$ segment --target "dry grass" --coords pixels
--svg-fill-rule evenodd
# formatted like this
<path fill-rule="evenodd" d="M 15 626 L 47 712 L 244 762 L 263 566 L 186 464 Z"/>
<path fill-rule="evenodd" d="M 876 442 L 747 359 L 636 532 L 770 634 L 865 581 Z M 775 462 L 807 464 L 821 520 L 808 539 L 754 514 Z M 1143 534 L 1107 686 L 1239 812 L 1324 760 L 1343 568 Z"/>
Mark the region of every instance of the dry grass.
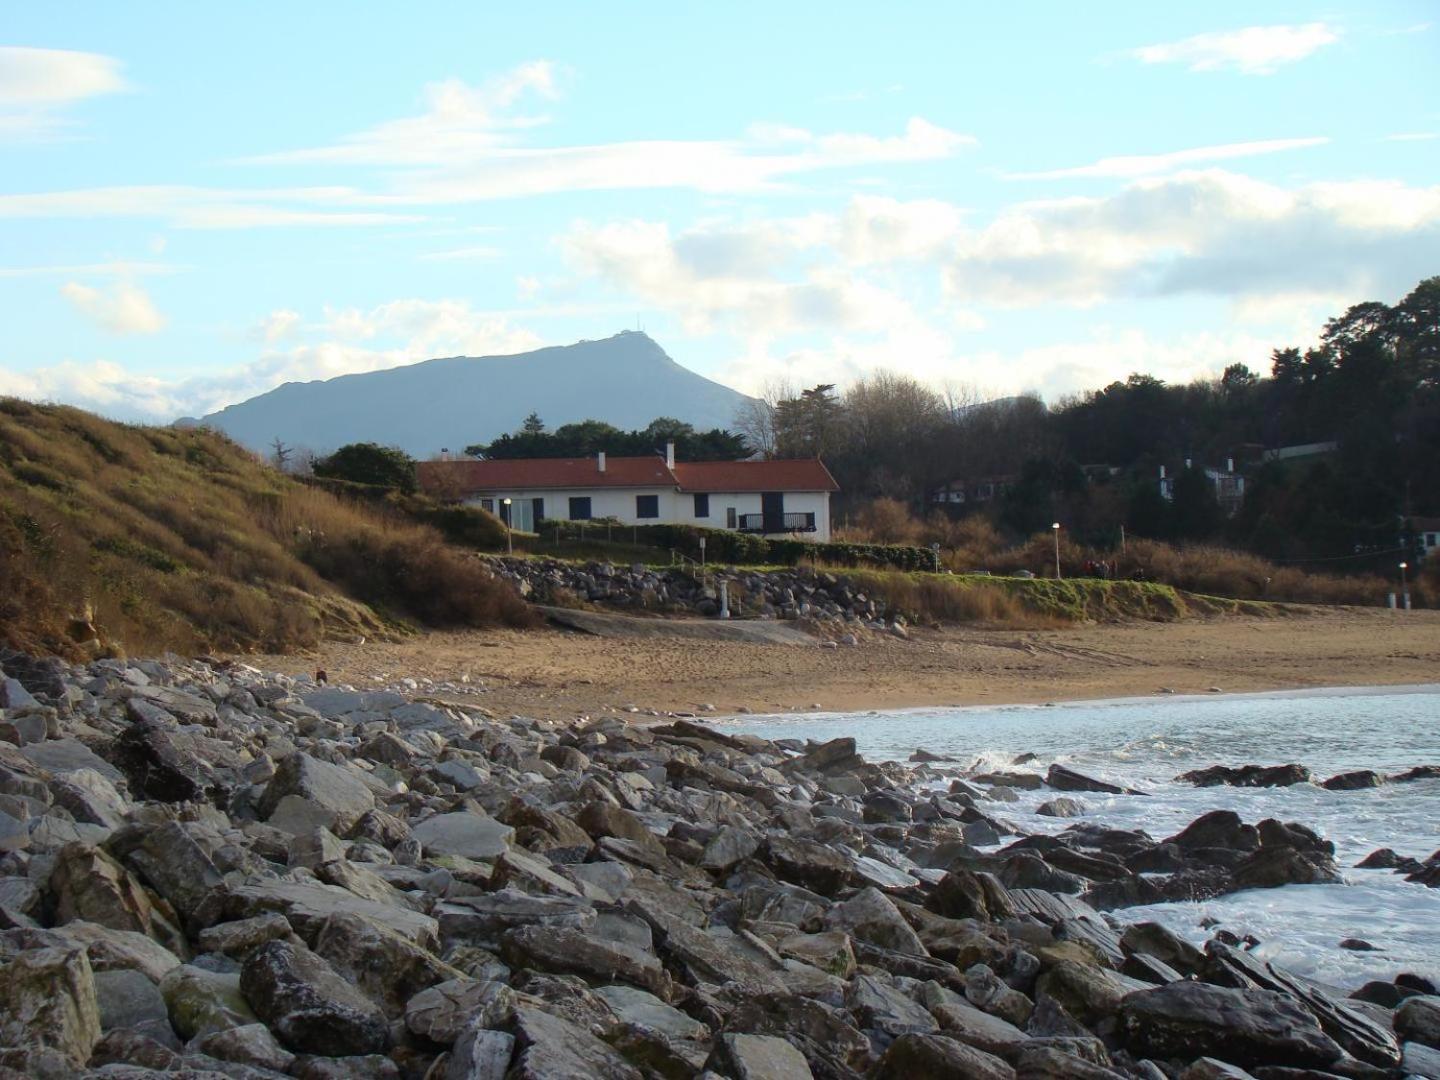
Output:
<path fill-rule="evenodd" d="M 1066 579 L 1085 575 L 1087 563 L 1109 562 L 1114 580 L 1136 579 L 1165 584 L 1189 592 L 1232 599 L 1326 604 L 1381 605 L 1395 584 L 1372 574 L 1318 573 L 1272 563 L 1251 554 L 1211 545 L 1174 545 L 1142 539 L 1130 541 L 1124 554 L 1075 545 L 1062 531 L 1060 550 L 1061 571 Z M 881 542 L 882 537 L 903 537 L 904 543 L 941 543 L 943 566 L 957 574 L 983 570 L 998 574 L 1012 574 L 1019 569 L 1053 579 L 1055 563 L 1054 538 L 1047 530 L 1018 545 L 1008 547 L 989 519 L 977 515 L 954 521 L 938 513 L 923 521 L 899 514 L 905 507 L 893 500 L 879 500 L 873 512 L 868 508 L 857 516 L 857 523 L 843 530 L 845 540 L 858 543 Z M 1413 593 L 1415 600 L 1430 607 L 1440 603 L 1440 561 L 1418 576 Z"/>
<path fill-rule="evenodd" d="M 33 650 L 75 652 L 78 642 L 90 638 L 131 651 L 284 650 L 312 645 L 325 636 L 403 632 L 405 618 L 443 626 L 525 623 L 529 612 L 513 591 L 488 575 L 481 562 L 445 545 L 437 533 L 382 508 L 370 507 L 298 484 L 266 467 L 245 450 L 214 433 L 117 425 L 76 410 L 0 399 L 0 639 Z"/>

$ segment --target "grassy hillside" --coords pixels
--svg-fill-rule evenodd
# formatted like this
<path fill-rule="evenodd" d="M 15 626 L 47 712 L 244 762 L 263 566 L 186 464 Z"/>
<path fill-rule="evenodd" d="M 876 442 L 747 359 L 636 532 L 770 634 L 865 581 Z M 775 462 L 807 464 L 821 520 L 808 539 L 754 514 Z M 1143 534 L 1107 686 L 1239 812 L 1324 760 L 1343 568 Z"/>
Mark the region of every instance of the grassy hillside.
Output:
<path fill-rule="evenodd" d="M 475 560 L 445 542 L 440 534 L 382 506 L 369 506 L 287 479 L 223 436 L 205 431 L 118 425 L 77 410 L 0 398 L 0 641 L 32 650 L 70 652 L 116 647 L 134 653 L 172 649 L 183 652 L 223 649 L 277 651 L 307 646 L 328 635 L 403 633 L 412 622 L 435 626 L 522 625 L 531 618 L 524 604 Z"/>

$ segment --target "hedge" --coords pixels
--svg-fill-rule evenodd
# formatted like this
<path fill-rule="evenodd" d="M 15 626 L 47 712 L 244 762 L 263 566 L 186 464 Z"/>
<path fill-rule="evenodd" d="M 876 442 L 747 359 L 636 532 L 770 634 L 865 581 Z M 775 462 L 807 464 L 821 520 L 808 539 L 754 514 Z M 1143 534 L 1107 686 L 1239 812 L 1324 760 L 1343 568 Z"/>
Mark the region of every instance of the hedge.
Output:
<path fill-rule="evenodd" d="M 926 571 L 935 569 L 935 554 L 928 547 L 843 543 L 820 543 L 791 539 L 769 539 L 760 535 L 674 524 L 639 525 L 635 526 L 612 524 L 612 528 L 619 537 L 657 548 L 677 550 L 693 558 L 699 558 L 701 537 L 706 541 L 706 561 L 738 565 L 795 565 L 807 561 L 850 567 L 868 567 Z M 542 537 L 595 540 L 603 536 L 607 523 L 604 519 L 585 522 L 565 520 L 544 520 L 536 529 Z"/>

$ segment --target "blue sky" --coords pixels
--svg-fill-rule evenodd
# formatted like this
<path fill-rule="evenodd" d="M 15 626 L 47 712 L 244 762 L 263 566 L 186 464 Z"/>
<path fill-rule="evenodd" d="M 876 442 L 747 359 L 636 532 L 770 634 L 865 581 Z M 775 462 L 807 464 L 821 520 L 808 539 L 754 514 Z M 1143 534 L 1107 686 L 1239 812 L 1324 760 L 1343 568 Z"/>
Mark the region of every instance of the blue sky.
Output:
<path fill-rule="evenodd" d="M 444 356 L 506 353 L 644 326 L 681 363 L 744 391 L 837 382 L 887 368 L 982 396 L 1035 389 L 1051 399 L 1141 370 L 1182 381 L 1241 360 L 1263 369 L 1271 347 L 1310 341 L 1326 317 L 1361 299 L 1393 301 L 1440 268 L 1440 11 L 1432 1 L 1336 7 L 1298 4 L 900 5 L 824 4 L 429 6 L 404 11 L 392 5 L 7 4 L 0 41 L 0 392 L 77 404 L 122 418 L 163 420 L 207 412 L 280 384 Z"/>

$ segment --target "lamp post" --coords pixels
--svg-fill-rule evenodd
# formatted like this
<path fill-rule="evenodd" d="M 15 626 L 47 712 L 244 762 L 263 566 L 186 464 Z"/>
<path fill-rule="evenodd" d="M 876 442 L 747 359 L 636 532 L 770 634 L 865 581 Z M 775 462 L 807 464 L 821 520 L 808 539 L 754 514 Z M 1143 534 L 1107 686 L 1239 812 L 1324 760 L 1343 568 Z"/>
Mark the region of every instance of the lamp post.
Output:
<path fill-rule="evenodd" d="M 1402 560 L 1399 564 L 1401 588 L 1399 601 L 1401 609 L 1409 609 L 1406 579 L 1406 574 L 1408 567 L 1408 563 Z"/>
<path fill-rule="evenodd" d="M 1061 526 L 1058 522 L 1052 523 L 1052 530 L 1054 538 L 1055 564 L 1056 579 L 1061 580 L 1061 570 L 1060 555 L 1059 538 Z"/>
<path fill-rule="evenodd" d="M 504 516 L 507 533 L 507 555 L 513 555 L 512 500 L 511 498 L 507 497 L 501 500 L 504 508 Z"/>

